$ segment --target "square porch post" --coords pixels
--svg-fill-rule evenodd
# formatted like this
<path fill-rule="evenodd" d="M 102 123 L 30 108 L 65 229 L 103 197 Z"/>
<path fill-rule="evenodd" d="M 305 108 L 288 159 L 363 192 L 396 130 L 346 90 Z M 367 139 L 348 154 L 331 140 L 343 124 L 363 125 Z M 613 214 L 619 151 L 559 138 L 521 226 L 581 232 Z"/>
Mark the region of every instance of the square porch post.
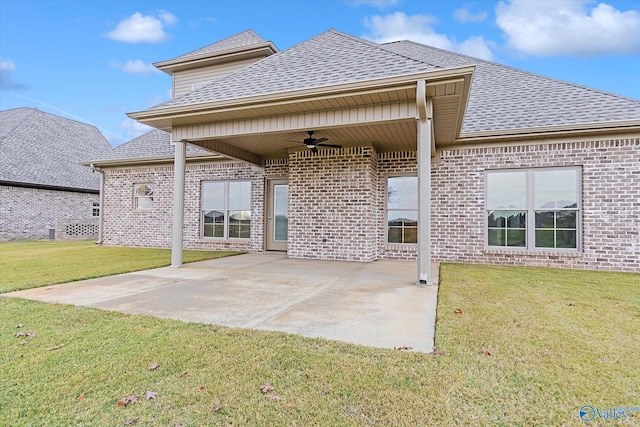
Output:
<path fill-rule="evenodd" d="M 418 177 L 418 285 L 430 285 L 435 284 L 432 276 L 431 265 L 431 172 L 432 142 L 432 104 L 426 97 L 426 80 L 419 80 L 417 86 L 418 119 L 417 124 L 417 153 Z"/>
<path fill-rule="evenodd" d="M 171 267 L 181 267 L 183 264 L 183 238 L 184 216 L 184 199 L 185 181 L 186 159 L 186 143 L 181 140 L 172 142 L 175 146 L 174 171 L 174 185 L 173 204 L 172 227 L 172 240 L 171 263 Z"/>

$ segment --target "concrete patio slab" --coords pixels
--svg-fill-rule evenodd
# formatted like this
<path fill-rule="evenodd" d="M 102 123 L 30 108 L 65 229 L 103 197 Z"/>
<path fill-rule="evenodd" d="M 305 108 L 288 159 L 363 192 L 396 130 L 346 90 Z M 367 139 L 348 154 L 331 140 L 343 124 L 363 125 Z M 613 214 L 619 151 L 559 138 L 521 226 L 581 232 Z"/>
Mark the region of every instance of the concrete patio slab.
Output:
<path fill-rule="evenodd" d="M 416 261 L 385 260 L 366 263 L 292 259 L 282 255 L 246 254 L 238 256 L 187 264 L 180 268 L 162 268 L 9 293 L 5 296 L 76 305 L 234 327 L 281 331 L 312 337 L 320 337 L 376 347 L 388 348 L 410 346 L 415 351 L 430 352 L 433 347 L 438 286 L 419 286 L 415 284 L 417 271 Z"/>

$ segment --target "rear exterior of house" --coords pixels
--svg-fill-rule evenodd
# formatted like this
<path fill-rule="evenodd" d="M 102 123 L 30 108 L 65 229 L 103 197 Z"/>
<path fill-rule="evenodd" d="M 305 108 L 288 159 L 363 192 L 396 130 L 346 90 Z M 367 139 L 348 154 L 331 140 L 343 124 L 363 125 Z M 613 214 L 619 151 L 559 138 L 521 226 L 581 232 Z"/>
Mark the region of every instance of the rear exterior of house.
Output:
<path fill-rule="evenodd" d="M 231 249 L 252 252 L 286 252 L 289 257 L 367 262 L 385 258 L 418 259 L 420 282 L 423 268 L 433 261 L 566 267 L 639 272 L 640 263 L 640 102 L 410 42 L 378 45 L 331 30 L 282 52 L 250 30 L 156 66 L 174 77 L 174 98 L 163 105 L 130 116 L 158 128 L 91 162 L 104 172 L 103 244 L 118 245 L 204 249 Z M 335 69 L 309 70 L 301 60 L 312 53 L 326 57 Z"/>
<path fill-rule="evenodd" d="M 100 132 L 93 126 L 43 112 L 33 108 L 19 108 L 0 112 L 0 241 L 51 239 L 64 240 L 93 239 L 98 238 L 100 206 L 100 177 L 81 165 L 80 161 L 111 149 L 110 145 Z"/>

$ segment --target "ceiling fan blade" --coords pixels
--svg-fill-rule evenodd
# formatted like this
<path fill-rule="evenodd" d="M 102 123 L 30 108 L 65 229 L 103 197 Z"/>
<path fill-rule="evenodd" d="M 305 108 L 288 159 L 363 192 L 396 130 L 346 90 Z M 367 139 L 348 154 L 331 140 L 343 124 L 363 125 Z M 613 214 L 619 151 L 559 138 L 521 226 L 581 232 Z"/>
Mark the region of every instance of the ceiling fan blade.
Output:
<path fill-rule="evenodd" d="M 324 137 L 322 138 L 314 139 L 314 143 L 316 144 L 321 143 L 325 141 L 328 141 L 328 138 L 324 138 Z"/>
<path fill-rule="evenodd" d="M 315 145 L 320 146 L 332 148 L 342 148 L 342 146 L 341 145 L 329 144 L 324 144 L 320 143 L 322 144 L 317 144 Z"/>
<path fill-rule="evenodd" d="M 310 147 L 311 152 L 315 154 L 319 153 L 318 152 L 318 149 L 316 147 L 312 147 L 311 149 Z"/>

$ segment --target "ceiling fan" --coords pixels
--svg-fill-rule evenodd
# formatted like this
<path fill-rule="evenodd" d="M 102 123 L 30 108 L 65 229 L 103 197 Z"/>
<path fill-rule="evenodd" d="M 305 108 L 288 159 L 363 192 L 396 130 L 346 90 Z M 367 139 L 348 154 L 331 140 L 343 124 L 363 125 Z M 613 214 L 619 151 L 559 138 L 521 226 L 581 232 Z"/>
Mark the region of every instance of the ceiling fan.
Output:
<path fill-rule="evenodd" d="M 303 140 L 303 144 L 308 148 L 314 153 L 317 153 L 318 151 L 317 147 L 341 148 L 343 147 L 341 145 L 329 144 L 325 144 L 324 141 L 328 141 L 328 139 L 323 137 L 324 138 L 313 138 L 314 131 L 307 131 L 309 137 Z"/>

